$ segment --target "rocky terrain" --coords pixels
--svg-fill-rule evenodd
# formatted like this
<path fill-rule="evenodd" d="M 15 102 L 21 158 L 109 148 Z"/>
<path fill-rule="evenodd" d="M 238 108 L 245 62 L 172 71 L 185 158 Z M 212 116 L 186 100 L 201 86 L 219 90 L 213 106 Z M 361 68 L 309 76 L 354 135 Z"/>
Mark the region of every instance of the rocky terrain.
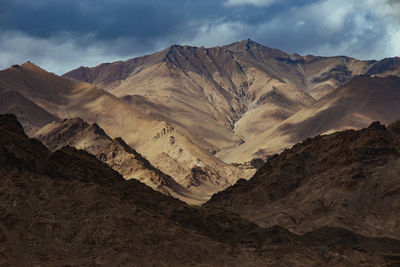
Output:
<path fill-rule="evenodd" d="M 91 125 L 78 118 L 66 119 L 60 122 L 53 122 L 45 126 L 35 133 L 34 137 L 38 139 L 52 151 L 59 150 L 66 146 L 70 146 L 75 148 L 84 150 L 92 154 L 118 172 L 126 179 L 136 179 L 142 182 L 156 190 L 168 195 L 173 196 L 191 204 L 199 204 L 205 201 L 200 196 L 196 196 L 179 184 L 172 178 L 151 165 L 149 161 L 129 146 L 119 137 L 112 139 L 95 123 Z"/>
<path fill-rule="evenodd" d="M 126 180 L 108 166 L 86 152 L 69 147 L 51 152 L 36 139 L 28 139 L 14 115 L 0 115 L 0 245 L 0 263 L 6 266 L 84 266 L 92 265 L 145 266 L 255 266 L 276 265 L 287 266 L 334 265 L 345 266 L 352 265 L 379 266 L 399 264 L 400 241 L 394 239 L 367 237 L 339 227 L 323 227 L 302 235 L 293 234 L 281 227 L 263 228 L 234 214 L 222 210 L 207 207 L 195 208 L 155 191 L 134 179 Z M 351 134 L 379 135 L 378 131 L 384 131 L 390 146 L 399 127 L 395 125 L 387 130 L 375 124 L 369 129 Z M 379 150 L 379 167 L 383 162 L 384 154 L 395 155 L 391 150 Z"/>
<path fill-rule="evenodd" d="M 179 184 L 174 190 L 186 194 L 186 190 L 175 189 L 181 187 L 189 188 L 196 195 L 192 201 L 198 202 L 200 197 L 202 202 L 206 201 L 212 194 L 232 184 L 242 177 L 248 178 L 254 173 L 254 169 L 242 168 L 225 163 L 218 159 L 210 152 L 196 144 L 191 133 L 184 129 L 179 130 L 167 122 L 146 114 L 141 108 L 133 105 L 91 84 L 73 82 L 46 71 L 29 62 L 20 65 L 15 65 L 0 72 L 0 89 L 0 93 L 8 94 L 1 107 L 1 112 L 13 112 L 23 124 L 31 137 L 45 125 L 54 121 L 61 121 L 67 118 L 74 118 L 78 117 L 91 124 L 95 123 L 104 130 L 113 139 L 120 137 L 132 148 L 150 161 L 153 166 L 170 176 Z M 114 142 L 115 147 L 110 149 L 122 148 L 116 143 L 119 139 Z M 105 144 L 100 137 L 98 146 Z M 118 168 L 126 168 L 122 166 Z"/>
<path fill-rule="evenodd" d="M 363 234 L 372 237 L 381 237 L 400 238 L 400 175 L 400 122 L 398 121 L 386 127 L 378 122 L 374 122 L 367 128 L 359 130 L 348 130 L 326 135 L 322 135 L 307 139 L 280 154 L 270 158 L 249 181 L 241 180 L 233 186 L 213 196 L 210 201 L 206 203 L 206 207 L 217 207 L 236 212 L 261 226 L 266 227 L 276 224 L 286 228 L 295 233 L 301 234 L 315 230 L 322 227 L 340 227 L 359 234 Z"/>

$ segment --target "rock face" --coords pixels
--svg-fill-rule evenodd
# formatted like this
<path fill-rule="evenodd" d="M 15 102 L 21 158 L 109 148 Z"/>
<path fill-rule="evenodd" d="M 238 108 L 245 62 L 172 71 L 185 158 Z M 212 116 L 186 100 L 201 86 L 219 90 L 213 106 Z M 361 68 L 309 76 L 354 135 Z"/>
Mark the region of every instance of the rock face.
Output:
<path fill-rule="evenodd" d="M 126 179 L 136 179 L 142 182 L 156 190 L 168 195 L 173 196 L 191 204 L 199 204 L 205 201 L 189 191 L 179 184 L 172 178 L 151 165 L 149 161 L 129 146 L 119 137 L 112 139 L 96 124 L 90 125 L 79 118 L 73 118 L 71 119 L 65 119 L 60 122 L 54 122 L 47 125 L 38 131 L 34 136 L 46 145 L 50 150 L 54 151 L 62 148 L 66 146 L 71 146 L 77 149 L 82 149 L 92 154 L 118 172 Z"/>
<path fill-rule="evenodd" d="M 400 250 L 400 242 L 395 239 L 366 237 L 341 228 L 321 228 L 302 236 L 295 235 L 280 227 L 262 228 L 236 215 L 220 210 L 209 208 L 195 208 L 155 191 L 134 179 L 127 181 L 116 172 L 87 152 L 68 147 L 52 152 L 35 139 L 28 139 L 14 115 L 0 115 L 0 263 L 6 266 L 31 266 L 37 265 L 60 266 L 116 265 L 121 266 L 149 266 L 153 265 L 164 266 L 213 266 L 318 265 L 354 265 L 366 263 L 378 266 L 397 263 Z"/>
<path fill-rule="evenodd" d="M 342 227 L 354 232 L 374 237 L 387 237 L 400 239 L 400 175 L 400 145 L 399 122 L 394 123 L 387 128 L 376 121 L 367 128 L 356 131 L 349 130 L 307 139 L 301 143 L 269 159 L 249 181 L 240 180 L 237 184 L 215 195 L 205 205 L 209 207 L 219 207 L 236 212 L 262 226 L 279 225 L 299 234 L 312 231 L 324 226 L 329 227 Z"/>

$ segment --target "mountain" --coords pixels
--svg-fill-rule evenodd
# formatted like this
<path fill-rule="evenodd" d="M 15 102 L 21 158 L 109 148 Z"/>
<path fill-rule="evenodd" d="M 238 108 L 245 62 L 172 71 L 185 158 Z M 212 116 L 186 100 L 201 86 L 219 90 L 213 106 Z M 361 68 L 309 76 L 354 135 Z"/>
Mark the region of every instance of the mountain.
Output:
<path fill-rule="evenodd" d="M 124 61 L 102 64 L 94 68 L 80 68 L 65 74 L 63 78 L 47 72 L 31 63 L 15 66 L 0 72 L 0 90 L 12 95 L 12 99 L 1 105 L 2 112 L 14 112 L 23 123 L 30 136 L 49 122 L 78 117 L 91 124 L 96 123 L 113 139 L 119 136 L 133 149 L 145 157 L 155 168 L 172 177 L 176 182 L 204 200 L 216 192 L 233 184 L 240 178 L 248 179 L 255 173 L 254 164 L 308 137 L 343 129 L 364 127 L 376 120 L 386 123 L 400 116 L 397 103 L 396 78 L 391 76 L 399 73 L 398 57 L 379 61 L 362 61 L 346 57 L 321 57 L 290 54 L 264 46 L 249 39 L 221 47 L 206 48 L 175 45 L 157 53 Z"/>
<path fill-rule="evenodd" d="M 399 58 L 390 58 L 379 61 L 363 61 L 343 56 L 330 57 L 304 56 L 290 54 L 264 46 L 248 39 L 225 46 L 208 48 L 174 45 L 162 51 L 153 54 L 124 61 L 102 64 L 94 68 L 81 67 L 62 75 L 70 80 L 90 82 L 105 89 L 151 116 L 167 122 L 173 127 L 184 134 L 189 133 L 193 136 L 192 141 L 197 145 L 213 153 L 225 162 L 240 162 L 247 161 L 271 151 L 279 151 L 302 140 L 294 138 L 276 142 L 268 141 L 271 135 L 280 135 L 281 131 L 275 128 L 282 123 L 298 123 L 294 120 L 318 115 L 310 112 L 318 112 L 316 107 L 324 105 L 327 96 L 336 92 L 337 88 L 344 86 L 361 75 L 384 77 L 400 74 Z M 372 114 L 360 124 L 347 122 L 357 120 L 356 114 L 351 113 L 346 121 L 327 121 L 326 131 L 332 131 L 343 128 L 358 128 L 372 122 L 371 117 L 379 117 L 379 114 Z M 382 118 L 383 123 L 392 120 L 393 116 Z M 304 133 L 304 137 L 312 137 L 317 131 L 310 131 L 310 135 Z M 249 150 L 261 145 L 259 153 L 255 154 L 258 150 Z M 263 144 L 258 143 L 263 138 Z"/>
<path fill-rule="evenodd" d="M 298 144 L 269 159 L 261 169 L 248 181 L 241 180 L 233 186 L 213 196 L 210 201 L 206 203 L 206 207 L 217 207 L 236 212 L 264 227 L 277 224 L 297 234 L 309 232 L 321 227 L 341 227 L 357 233 L 373 237 L 381 237 L 400 238 L 400 215 L 399 210 L 400 204 L 400 123 L 398 120 L 387 128 L 378 122 L 374 122 L 367 128 L 359 130 L 348 130 L 326 135 L 321 135 L 314 138 L 309 138 Z"/>
<path fill-rule="evenodd" d="M 396 76 L 381 77 L 357 76 L 350 81 L 306 108 L 298 112 L 270 129 L 253 138 L 243 145 L 225 151 L 218 156 L 228 162 L 237 162 L 246 161 L 258 155 L 271 154 L 279 152 L 284 148 L 290 147 L 294 144 L 299 142 L 309 137 L 313 137 L 320 134 L 324 134 L 346 129 L 359 129 L 367 126 L 374 121 L 378 121 L 387 124 L 397 119 L 400 115 L 400 78 Z"/>
<path fill-rule="evenodd" d="M 95 123 L 105 131 L 112 138 L 121 137 L 129 146 L 149 160 L 153 166 L 175 179 L 181 186 L 188 188 L 204 201 L 214 193 L 234 183 L 241 177 L 249 177 L 254 173 L 254 169 L 246 169 L 224 163 L 203 147 L 197 145 L 192 134 L 183 128 L 177 129 L 167 122 L 153 116 L 145 114 L 141 107 L 133 105 L 89 83 L 76 83 L 48 72 L 31 63 L 20 64 L 0 72 L 0 88 L 4 88 L 30 102 L 31 105 L 10 102 L 1 107 L 3 112 L 16 112 L 18 117 L 24 124 L 27 129 L 34 129 L 29 132 L 30 136 L 34 136 L 36 131 L 52 121 L 61 121 L 65 118 L 74 118 L 78 117 L 91 124 Z M 32 117 L 38 120 L 43 117 L 40 121 L 33 121 Z M 114 145 L 119 146 L 115 140 Z M 14 106 L 18 107 L 17 111 Z"/>
<path fill-rule="evenodd" d="M 142 133 L 134 130 L 139 127 L 149 130 L 148 135 L 156 127 L 159 122 L 153 120 L 134 107 L 125 104 L 118 98 L 88 83 L 75 83 L 48 72 L 29 62 L 27 62 L 21 65 L 15 66 L 0 72 L 0 87 L 8 89 L 18 93 L 38 106 L 59 119 L 75 117 L 82 117 L 85 121 L 97 123 L 113 136 L 121 131 L 130 133 L 128 138 L 123 138 L 129 143 L 145 142 L 145 138 Z M 132 125 L 134 123 L 136 127 Z"/>
<path fill-rule="evenodd" d="M 71 119 L 65 119 L 60 122 L 53 122 L 40 129 L 34 136 L 53 151 L 61 149 L 66 146 L 71 146 L 75 148 L 84 150 L 96 156 L 98 159 L 107 164 L 122 175 L 126 179 L 136 179 L 142 182 L 156 190 L 180 199 L 191 204 L 198 204 L 204 201 L 202 198 L 197 199 L 195 195 L 179 184 L 172 178 L 151 165 L 149 161 L 129 146 L 120 138 L 111 138 L 95 123 L 90 125 L 79 118 L 73 118 Z"/>
<path fill-rule="evenodd" d="M 14 115 L 0 115 L 0 231 L 0 263 L 6 266 L 25 266 L 40 265 L 69 266 L 107 265 L 130 266 L 134 265 L 145 266 L 159 265 L 164 266 L 218 266 L 313 265 L 352 265 L 369 264 L 380 266 L 398 263 L 400 244 L 398 240 L 386 238 L 373 238 L 357 234 L 341 228 L 324 227 L 301 236 L 293 234 L 281 227 L 262 228 L 234 214 L 218 209 L 188 206 L 182 202 L 155 191 L 134 179 L 126 180 L 108 166 L 86 152 L 69 147 L 52 152 L 35 139 L 29 139 Z"/>
<path fill-rule="evenodd" d="M 225 148 L 240 144 L 247 133 L 253 135 L 253 131 L 240 130 L 245 129 L 247 124 L 243 122 L 244 126 L 234 130 L 237 134 L 232 131 L 235 127 L 235 123 L 247 110 L 259 108 L 253 122 L 262 127 L 261 119 L 267 119 L 273 122 L 282 120 L 307 105 L 313 102 L 313 98 L 294 85 L 286 83 L 259 62 L 250 61 L 239 53 L 225 47 L 206 48 L 175 45 L 155 54 L 126 61 L 100 65 L 92 69 L 82 68 L 69 72 L 63 76 L 70 79 L 90 82 L 105 88 L 110 92 L 145 110 L 147 113 L 169 122 L 173 127 L 186 129 L 196 137 L 197 144 L 211 151 L 219 151 Z M 124 75 L 117 74 L 116 69 L 124 70 Z M 256 46 L 254 42 L 250 42 L 251 47 Z M 250 44 L 241 43 L 244 48 Z"/>

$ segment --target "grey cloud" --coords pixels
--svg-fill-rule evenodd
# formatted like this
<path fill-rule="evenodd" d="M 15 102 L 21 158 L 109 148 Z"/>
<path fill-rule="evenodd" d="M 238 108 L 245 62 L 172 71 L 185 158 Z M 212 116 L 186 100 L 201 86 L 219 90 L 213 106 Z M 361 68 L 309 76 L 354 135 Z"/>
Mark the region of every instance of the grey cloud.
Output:
<path fill-rule="evenodd" d="M 212 36 L 211 40 L 227 39 L 234 41 L 250 37 L 263 44 L 289 52 L 295 52 L 303 54 L 313 54 L 330 56 L 335 55 L 346 55 L 364 59 L 378 59 L 398 55 L 398 50 L 392 44 L 397 40 L 397 36 L 393 29 L 396 25 L 390 18 L 376 14 L 375 6 L 367 5 L 361 0 L 348 1 L 344 0 L 322 0 L 282 10 L 274 17 L 253 23 L 244 20 L 240 21 L 231 20 L 222 22 L 211 27 L 208 32 L 203 33 L 196 38 L 197 42 L 203 40 L 210 41 L 206 35 Z"/>
<path fill-rule="evenodd" d="M 167 1 L 159 0 L 135 0 L 131 1 L 121 0 L 110 1 L 106 0 L 82 0 L 78 1 L 62 0 L 16 1 L 7 1 L 8 5 L 3 9 L 1 23 L 4 30 L 25 32 L 35 37 L 48 38 L 60 32 L 70 32 L 78 34 L 92 33 L 99 40 L 133 36 L 144 40 L 163 37 L 181 32 L 189 33 L 188 20 L 193 24 L 204 16 L 213 16 L 213 10 L 218 10 L 218 1 L 203 1 L 204 5 L 194 4 L 186 0 Z"/>
<path fill-rule="evenodd" d="M 49 66 L 58 73 L 68 70 L 65 62 L 69 62 L 68 65 L 91 65 L 105 59 L 116 60 L 146 53 L 153 52 L 171 44 L 180 43 L 194 38 L 204 23 L 204 17 L 221 17 L 217 8 L 222 2 L 207 0 L 200 2 L 194 2 L 186 0 L 169 1 L 157 0 L 135 0 L 131 1 L 123 0 L 81 0 L 77 1 L 63 0 L 39 0 L 35 1 L 25 0 L 0 0 L 0 37 L 2 41 L 0 45 L 0 68 L 6 68 L 12 57 L 16 61 L 24 61 L 29 59 L 38 63 L 43 62 L 45 67 Z M 59 66 L 55 68 L 57 60 L 60 60 Z M 18 48 L 24 50 L 18 52 Z"/>
<path fill-rule="evenodd" d="M 37 64 L 50 71 L 60 74 L 79 65 L 79 61 L 85 62 L 91 65 L 106 61 L 111 58 L 106 51 L 106 47 L 102 45 L 84 48 L 79 44 L 77 40 L 70 38 L 67 40 L 64 36 L 54 37 L 49 39 L 34 37 L 18 32 L 3 32 L 0 36 L 0 68 L 5 68 L 13 64 L 19 64 L 29 60 L 36 64 Z"/>
<path fill-rule="evenodd" d="M 275 2 L 277 2 L 277 0 L 226 0 L 224 4 L 226 6 L 231 6 L 246 5 L 263 6 L 267 6 L 272 4 Z"/>

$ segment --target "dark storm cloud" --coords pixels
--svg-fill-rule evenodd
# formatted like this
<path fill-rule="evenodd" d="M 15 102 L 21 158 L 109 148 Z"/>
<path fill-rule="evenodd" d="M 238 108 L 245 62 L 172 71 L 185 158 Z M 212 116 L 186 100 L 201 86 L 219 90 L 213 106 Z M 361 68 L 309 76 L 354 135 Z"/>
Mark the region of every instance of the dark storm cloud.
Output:
<path fill-rule="evenodd" d="M 119 0 L 85 0 L 81 1 L 73 0 L 46 0 L 30 1 L 13 0 L 6 1 L 2 9 L 1 28 L 6 31 L 17 31 L 26 33 L 33 37 L 42 38 L 47 38 L 67 32 L 79 36 L 91 35 L 92 39 L 104 41 L 122 38 L 140 39 L 144 45 L 149 45 L 165 38 L 179 39 L 196 35 L 196 27 L 205 15 L 210 16 L 218 16 L 218 9 L 214 7 L 218 1 L 208 1 L 196 2 L 185 0 L 170 1 L 160 0 L 137 0 L 133 1 Z"/>
<path fill-rule="evenodd" d="M 248 5 L 240 5 L 229 8 L 224 7 L 225 0 L 203 0 L 199 1 L 187 0 L 176 0 L 172 1 L 162 0 L 50 0 L 6 0 L 2 3 L 1 26 L 2 30 L 22 32 L 38 38 L 50 38 L 59 34 L 68 33 L 81 37 L 90 34 L 92 39 L 106 41 L 121 38 L 137 39 L 147 46 L 151 46 L 159 40 L 188 40 L 197 35 L 200 28 L 206 23 L 215 23 L 219 21 L 233 20 L 253 25 L 272 19 L 284 7 L 277 5 L 273 5 L 266 8 L 254 8 Z"/>
<path fill-rule="evenodd" d="M 138 55 L 155 51 L 171 44 L 184 42 L 193 38 L 197 35 L 200 27 L 210 18 L 221 18 L 223 9 L 219 8 L 223 2 L 208 0 L 199 1 L 183 0 L 169 1 L 159 0 L 36 0 L 0 0 L 0 68 L 8 67 L 8 64 L 29 59 L 54 70 L 59 73 L 77 65 L 97 64 L 104 60 L 111 60 Z M 61 59 L 62 66 L 56 62 Z"/>
<path fill-rule="evenodd" d="M 396 45 L 400 38 L 400 32 L 393 18 L 398 16 L 399 12 L 394 12 L 399 5 L 399 0 L 250 0 L 34 0 L 0 0 L 0 68 L 30 60 L 50 70 L 61 73 L 81 65 L 95 65 L 105 61 L 114 61 L 156 51 L 173 44 L 185 44 L 210 46 L 221 45 L 247 38 L 251 38 L 263 44 L 290 52 L 320 54 L 324 55 L 343 54 L 364 58 L 392 56 L 399 52 Z"/>

